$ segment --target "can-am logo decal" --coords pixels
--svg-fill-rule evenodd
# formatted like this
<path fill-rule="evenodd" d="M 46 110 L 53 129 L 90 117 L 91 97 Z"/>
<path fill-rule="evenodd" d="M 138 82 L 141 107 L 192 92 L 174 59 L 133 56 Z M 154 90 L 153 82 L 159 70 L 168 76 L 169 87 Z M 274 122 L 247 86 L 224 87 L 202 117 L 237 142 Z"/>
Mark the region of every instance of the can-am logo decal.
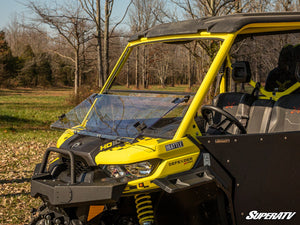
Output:
<path fill-rule="evenodd" d="M 254 210 L 249 212 L 248 216 L 246 216 L 246 220 L 289 220 L 297 213 L 295 212 L 260 212 Z"/>
<path fill-rule="evenodd" d="M 226 103 L 229 105 L 225 106 L 226 109 L 231 108 L 232 109 L 234 105 L 235 107 L 236 103 L 235 102 L 229 103 L 231 102 Z"/>

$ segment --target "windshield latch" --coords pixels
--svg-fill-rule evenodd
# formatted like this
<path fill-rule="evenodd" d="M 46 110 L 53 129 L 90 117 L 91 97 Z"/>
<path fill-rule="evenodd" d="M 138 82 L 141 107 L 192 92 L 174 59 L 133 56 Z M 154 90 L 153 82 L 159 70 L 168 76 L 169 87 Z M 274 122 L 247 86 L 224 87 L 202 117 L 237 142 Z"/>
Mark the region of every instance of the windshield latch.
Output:
<path fill-rule="evenodd" d="M 140 123 L 139 121 L 133 125 L 139 132 L 142 132 L 145 128 L 146 130 L 147 126 L 144 122 Z"/>
<path fill-rule="evenodd" d="M 66 117 L 66 114 L 64 112 L 62 115 L 58 116 L 58 119 L 61 120 Z"/>
<path fill-rule="evenodd" d="M 183 97 L 185 98 L 175 98 L 172 102 L 172 103 L 177 104 L 179 104 L 183 102 L 188 102 L 188 101 L 190 97 L 191 96 L 187 95 L 185 96 Z"/>

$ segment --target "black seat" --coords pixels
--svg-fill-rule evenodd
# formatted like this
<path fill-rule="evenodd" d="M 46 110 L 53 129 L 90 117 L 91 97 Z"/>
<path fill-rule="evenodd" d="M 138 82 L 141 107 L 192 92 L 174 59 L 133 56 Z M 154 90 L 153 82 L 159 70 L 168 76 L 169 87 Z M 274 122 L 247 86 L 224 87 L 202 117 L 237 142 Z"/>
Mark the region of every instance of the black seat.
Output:
<path fill-rule="evenodd" d="M 282 49 L 279 56 L 278 62 L 278 66 L 271 71 L 269 73 L 266 81 L 265 90 L 270 91 L 277 91 L 281 92 L 285 90 L 291 86 L 296 82 L 295 74 L 296 60 L 296 55 L 298 51 L 299 53 L 299 47 L 295 47 L 295 48 L 291 45 L 287 45 L 282 48 Z"/>
<path fill-rule="evenodd" d="M 231 92 L 229 93 L 224 93 L 220 94 L 214 99 L 213 104 L 213 105 L 218 107 L 226 111 L 237 118 L 242 124 L 242 125 L 246 126 L 249 116 L 249 110 L 251 105 L 255 98 L 251 95 L 246 93 L 241 93 Z M 217 124 L 224 119 L 224 117 L 217 113 L 213 116 L 213 120 L 214 124 Z M 230 133 L 238 133 L 239 128 L 238 130 L 235 126 L 233 126 L 227 131 Z M 221 127 L 225 128 L 227 124 L 225 124 Z"/>
<path fill-rule="evenodd" d="M 263 99 L 259 99 L 254 101 L 250 108 L 248 125 L 247 126 L 247 133 L 264 133 L 268 132 L 269 125 L 273 106 L 274 105 L 274 101 L 273 100 Z"/>
<path fill-rule="evenodd" d="M 296 131 L 300 131 L 300 94 L 290 94 L 292 95 L 287 95 L 280 98 L 274 105 L 272 112 L 271 119 L 269 127 L 269 132 L 279 132 Z"/>

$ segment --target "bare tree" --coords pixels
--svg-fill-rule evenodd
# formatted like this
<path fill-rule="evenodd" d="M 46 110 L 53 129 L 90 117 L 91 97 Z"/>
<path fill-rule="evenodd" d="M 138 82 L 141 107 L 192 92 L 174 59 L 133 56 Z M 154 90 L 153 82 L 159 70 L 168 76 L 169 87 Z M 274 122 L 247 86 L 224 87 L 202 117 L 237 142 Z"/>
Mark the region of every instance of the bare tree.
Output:
<path fill-rule="evenodd" d="M 5 30 L 6 32 L 6 38 L 9 44 L 12 51 L 12 54 L 16 56 L 20 56 L 24 51 L 26 47 L 26 46 L 30 45 L 33 51 L 36 53 L 42 52 L 49 47 L 50 43 L 48 39 L 47 40 L 47 35 L 45 29 L 42 29 L 42 32 L 33 29 L 29 29 L 24 25 L 23 20 L 24 22 L 24 17 L 15 15 L 12 19 L 8 24 Z"/>
<path fill-rule="evenodd" d="M 247 12 L 251 12 L 260 13 L 265 12 L 271 8 L 272 4 L 272 0 L 253 0 L 251 1 L 247 1 L 249 2 L 247 8 Z"/>
<path fill-rule="evenodd" d="M 110 30 L 111 22 L 111 17 L 113 9 L 114 4 L 114 0 L 104 0 L 104 7 L 102 7 L 101 0 L 79 0 L 82 8 L 87 14 L 96 26 L 97 49 L 98 67 L 99 87 L 102 87 L 109 74 L 110 70 L 110 57 L 109 53 L 110 49 L 110 40 L 116 28 L 122 23 L 126 16 L 129 8 L 132 2 L 132 0 L 128 3 L 127 7 L 119 21 L 114 24 Z M 104 8 L 104 15 L 102 18 L 102 8 Z M 103 44 L 101 43 L 103 38 Z"/>
<path fill-rule="evenodd" d="M 235 0 L 181 0 L 170 0 L 174 5 L 183 12 L 184 17 L 187 19 L 198 19 L 204 17 L 209 17 L 225 15 L 235 12 L 238 13 L 243 12 L 248 5 L 249 5 L 249 1 Z M 219 43 L 218 41 L 214 41 L 208 42 L 199 40 L 191 44 L 186 44 L 185 47 L 193 57 L 195 57 L 199 65 L 197 67 L 201 64 L 201 69 L 207 70 L 203 67 L 209 65 L 212 61 L 218 49 Z M 211 97 L 215 94 L 215 85 L 212 86 L 210 93 Z M 191 79 L 191 72 L 189 72 L 189 86 L 192 86 Z M 199 80 L 203 80 L 200 76 L 198 79 Z M 203 72 L 199 74 L 203 77 Z M 209 57 L 202 57 L 206 55 Z"/>
<path fill-rule="evenodd" d="M 164 16 L 159 12 L 164 12 L 164 5 L 163 1 L 157 0 L 133 0 L 133 7 L 130 12 L 130 21 L 131 29 L 134 33 L 138 32 L 142 30 L 146 30 L 150 28 L 159 22 L 162 22 Z M 136 88 L 140 88 L 138 87 L 141 79 L 143 88 L 148 88 L 148 65 L 147 54 L 145 46 L 142 47 L 137 47 L 136 50 Z M 139 64 L 142 63 L 142 80 L 140 77 Z M 142 60 L 139 60 L 141 56 Z"/>
<path fill-rule="evenodd" d="M 75 96 L 78 96 L 79 79 L 80 71 L 80 53 L 83 43 L 89 40 L 89 34 L 90 30 L 87 26 L 89 21 L 83 16 L 80 8 L 73 6 L 72 2 L 67 2 L 70 4 L 57 5 L 59 4 L 53 4 L 54 6 L 47 5 L 46 3 L 42 4 L 38 3 L 34 1 L 28 1 L 27 6 L 37 16 L 34 20 L 35 26 L 43 24 L 49 25 L 51 29 L 65 41 L 73 50 L 73 55 L 66 55 L 58 51 L 52 51 L 61 56 L 70 60 L 74 63 L 75 70 L 74 75 L 74 90 Z M 53 41 L 59 41 L 60 39 L 56 40 L 52 38 Z"/>
<path fill-rule="evenodd" d="M 102 24 L 101 11 L 101 7 L 100 0 L 93 1 L 87 0 L 79 0 L 83 10 L 85 11 L 92 20 L 96 26 L 97 49 L 97 59 L 98 61 L 97 66 L 99 83 L 99 87 L 103 86 L 105 81 L 104 77 L 103 64 L 103 59 L 102 54 L 103 48 L 101 39 L 102 35 Z"/>
<path fill-rule="evenodd" d="M 275 3 L 275 10 L 280 11 L 288 12 L 289 11 L 293 11 L 297 8 L 296 3 L 297 5 L 297 1 L 293 0 L 277 0 Z M 299 5 L 299 0 L 298 3 Z"/>
<path fill-rule="evenodd" d="M 182 10 L 183 10 L 184 14 L 187 18 L 195 19 L 200 18 L 206 16 L 215 16 L 226 15 L 233 12 L 242 12 L 245 7 L 249 4 L 249 1 L 233 0 L 186 0 L 182 1 L 176 0 L 172 0 L 170 1 L 174 4 Z"/>

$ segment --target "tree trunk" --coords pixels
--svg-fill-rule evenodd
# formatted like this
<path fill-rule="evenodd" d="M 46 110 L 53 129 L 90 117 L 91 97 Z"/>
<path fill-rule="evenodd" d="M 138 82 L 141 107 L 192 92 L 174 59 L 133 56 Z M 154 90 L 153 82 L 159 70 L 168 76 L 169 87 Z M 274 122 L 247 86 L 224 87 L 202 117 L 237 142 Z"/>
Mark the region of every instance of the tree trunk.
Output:
<path fill-rule="evenodd" d="M 97 40 L 97 61 L 98 61 L 97 65 L 98 73 L 99 83 L 99 87 L 102 88 L 104 84 L 104 76 L 103 69 L 102 50 L 101 33 L 101 13 L 100 4 L 100 0 L 97 0 L 96 4 L 97 4 Z"/>
<path fill-rule="evenodd" d="M 174 70 L 170 71 L 171 75 L 171 87 L 175 87 L 175 80 L 174 71 L 172 71 Z"/>
<path fill-rule="evenodd" d="M 235 0 L 235 4 L 234 2 L 235 6 L 235 13 L 241 13 L 241 0 Z"/>
<path fill-rule="evenodd" d="M 142 48 L 143 56 L 143 60 L 142 75 L 142 80 L 143 88 L 146 89 L 147 87 L 146 81 L 147 67 L 146 62 L 147 64 L 146 59 L 146 55 L 145 44 Z"/>
<path fill-rule="evenodd" d="M 126 72 L 127 77 L 126 82 L 126 86 L 128 89 L 130 85 L 129 80 L 129 62 L 128 59 L 126 64 L 127 64 L 126 70 L 127 68 L 127 74 Z"/>
<path fill-rule="evenodd" d="M 74 85 L 74 92 L 76 99 L 78 96 L 78 92 L 79 76 L 79 52 L 78 48 L 75 52 L 75 69 L 74 76 L 75 74 Z"/>
<path fill-rule="evenodd" d="M 85 73 L 86 67 L 86 48 L 84 40 L 85 39 L 85 35 L 83 33 L 82 38 L 82 62 L 80 66 L 81 68 L 79 72 L 80 72 L 79 79 L 79 86 L 80 86 L 85 83 L 86 79 L 86 71 Z M 78 47 L 79 49 L 79 46 Z"/>
<path fill-rule="evenodd" d="M 136 50 L 136 72 L 135 70 L 136 74 L 135 74 L 136 76 L 135 77 L 136 89 L 139 89 L 139 47 L 137 47 Z"/>
<path fill-rule="evenodd" d="M 164 89 L 166 87 L 165 83 L 165 79 L 162 77 L 160 77 L 161 87 Z"/>
<path fill-rule="evenodd" d="M 97 53 L 97 57 L 98 65 L 97 65 L 99 81 L 99 86 L 101 89 L 104 85 L 104 81 L 105 83 L 104 79 L 103 68 L 102 51 L 101 37 L 98 36 Z M 99 30 L 98 35 L 102 35 L 99 33 L 101 33 Z"/>
<path fill-rule="evenodd" d="M 104 39 L 104 60 L 105 58 L 104 67 L 105 71 L 104 74 L 105 82 L 108 77 L 109 73 L 109 22 L 110 18 L 109 9 L 109 0 L 106 0 L 105 3 L 105 16 Z"/>
<path fill-rule="evenodd" d="M 192 78 L 192 64 L 191 66 L 192 62 L 191 57 L 191 53 L 188 53 L 188 84 L 189 90 L 192 86 L 192 80 L 191 82 Z"/>

